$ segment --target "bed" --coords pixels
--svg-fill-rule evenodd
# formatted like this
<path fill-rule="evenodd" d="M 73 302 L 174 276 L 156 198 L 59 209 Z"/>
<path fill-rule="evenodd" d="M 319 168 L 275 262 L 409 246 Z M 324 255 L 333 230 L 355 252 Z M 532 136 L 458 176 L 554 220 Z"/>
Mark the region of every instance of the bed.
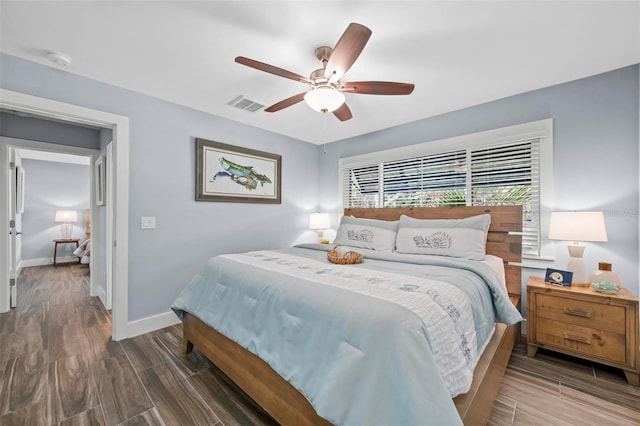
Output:
<path fill-rule="evenodd" d="M 466 343 L 478 340 L 477 347 L 467 350 L 479 356 L 466 363 L 476 367 L 466 377 L 454 379 L 453 385 L 440 377 L 438 367 L 424 360 L 444 356 L 437 351 L 423 353 L 424 347 L 433 348 L 438 339 L 428 334 L 426 346 L 421 340 L 425 321 L 401 305 L 382 300 L 355 284 L 352 289 L 334 288 L 334 273 L 340 276 L 340 282 L 364 275 L 377 286 L 378 280 L 401 283 L 400 290 L 424 292 L 419 297 L 436 300 L 430 287 L 452 268 L 473 281 L 487 272 L 485 267 L 475 267 L 476 263 L 437 256 L 401 255 L 402 265 L 386 258 L 395 254 L 376 253 L 366 248 L 359 249 L 365 256 L 365 262 L 356 266 L 330 266 L 321 247 L 303 246 L 288 250 L 256 252 L 215 257 L 192 281 L 172 306 L 183 320 L 183 349 L 188 353 L 195 346 L 281 424 L 354 424 L 363 423 L 396 424 L 441 423 L 483 424 L 487 421 L 515 340 L 520 334 L 518 325 L 521 281 L 521 269 L 508 263 L 521 261 L 522 211 L 520 207 L 488 207 L 345 209 L 345 216 L 395 222 L 403 215 L 419 219 L 459 219 L 486 214 L 492 215 L 486 239 L 486 253 L 503 259 L 506 289 L 501 290 L 485 276 L 488 290 L 479 292 L 492 294 L 496 318 L 512 325 L 496 323 L 481 342 L 479 330 L 454 344 L 445 344 L 444 348 L 467 348 Z M 300 270 L 311 270 L 314 282 L 296 282 Z M 466 284 L 436 296 L 456 298 L 456 291 L 469 291 Z M 253 267 L 262 267 L 259 280 L 244 277 Z M 277 298 L 288 292 L 293 292 L 292 301 L 284 302 Z M 436 264 L 423 265 L 419 258 L 437 258 Z M 434 277 L 423 278 L 423 268 L 433 268 Z M 309 318 L 319 315 L 324 319 L 309 327 Z M 218 307 L 213 313 L 201 310 L 201 305 Z M 350 328 L 366 322 L 365 332 Z M 228 286 L 232 280 L 256 282 Z M 480 314 L 473 313 L 474 318 L 489 316 L 487 309 Z M 301 366 L 308 359 L 314 368 Z M 250 291 L 235 289 L 247 285 Z M 458 310 L 449 318 L 459 318 Z M 465 392 L 452 399 L 461 389 Z"/>
<path fill-rule="evenodd" d="M 91 233 L 90 210 L 85 208 L 84 213 L 84 225 L 85 237 L 82 243 L 74 250 L 73 254 L 79 258 L 81 264 L 90 265 L 91 247 Z"/>

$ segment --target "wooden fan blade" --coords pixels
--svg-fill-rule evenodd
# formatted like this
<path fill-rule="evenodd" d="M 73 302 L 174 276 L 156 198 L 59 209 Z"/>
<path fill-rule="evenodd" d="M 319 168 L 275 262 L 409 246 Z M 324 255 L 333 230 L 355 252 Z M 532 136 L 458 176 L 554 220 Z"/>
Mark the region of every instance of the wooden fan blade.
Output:
<path fill-rule="evenodd" d="M 297 94 L 272 105 L 264 110 L 266 112 L 276 112 L 283 109 L 293 105 L 303 100 L 305 95 L 308 92 L 303 92 L 298 94 Z"/>
<path fill-rule="evenodd" d="M 303 76 L 259 61 L 240 56 L 235 58 L 235 62 L 262 71 L 304 83 L 309 84 L 313 84 L 313 82 L 307 78 Z"/>
<path fill-rule="evenodd" d="M 336 76 L 335 79 L 341 78 L 343 74 L 347 72 L 356 60 L 364 48 L 372 33 L 370 29 L 360 24 L 355 23 L 351 23 L 347 28 L 335 46 L 329 58 L 324 74 L 328 79 L 335 72 Z"/>
<path fill-rule="evenodd" d="M 352 114 L 349 108 L 346 103 L 343 103 L 339 108 L 332 112 L 340 121 L 346 121 L 352 118 Z"/>
<path fill-rule="evenodd" d="M 394 82 L 372 81 L 364 81 L 362 82 L 346 82 L 342 84 L 340 90 L 347 93 L 384 95 L 409 95 L 414 89 L 414 84 Z"/>

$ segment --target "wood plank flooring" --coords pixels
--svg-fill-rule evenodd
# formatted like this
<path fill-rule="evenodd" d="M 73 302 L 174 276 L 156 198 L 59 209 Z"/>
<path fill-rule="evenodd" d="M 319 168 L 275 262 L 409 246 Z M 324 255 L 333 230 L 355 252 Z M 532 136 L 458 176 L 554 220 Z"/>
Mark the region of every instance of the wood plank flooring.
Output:
<path fill-rule="evenodd" d="M 114 343 L 110 337 L 111 318 L 98 299 L 89 296 L 87 266 L 78 264 L 25 268 L 21 273 L 18 307 L 0 316 L 0 425 L 274 425 L 274 421 L 233 384 L 196 349 L 186 356 L 181 350 L 181 326 L 178 325 Z M 640 388 L 628 386 L 621 371 L 540 350 L 535 359 L 527 358 L 524 345 L 519 344 L 513 352 L 489 425 L 640 425 Z"/>

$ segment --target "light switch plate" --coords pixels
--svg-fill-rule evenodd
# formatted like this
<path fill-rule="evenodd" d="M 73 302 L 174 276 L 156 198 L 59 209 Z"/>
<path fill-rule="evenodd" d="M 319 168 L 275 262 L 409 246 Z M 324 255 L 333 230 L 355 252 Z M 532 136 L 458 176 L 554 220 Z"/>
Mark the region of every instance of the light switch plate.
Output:
<path fill-rule="evenodd" d="M 141 229 L 155 229 L 156 227 L 156 218 L 154 217 L 141 217 Z"/>

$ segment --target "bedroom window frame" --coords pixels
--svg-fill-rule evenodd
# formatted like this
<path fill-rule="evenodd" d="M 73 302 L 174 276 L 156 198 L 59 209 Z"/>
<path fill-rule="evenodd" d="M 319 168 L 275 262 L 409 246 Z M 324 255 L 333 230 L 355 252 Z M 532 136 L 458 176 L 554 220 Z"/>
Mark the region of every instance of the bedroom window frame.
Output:
<path fill-rule="evenodd" d="M 363 206 L 371 207 L 384 205 L 384 179 L 385 165 L 393 163 L 414 162 L 418 159 L 444 157 L 464 154 L 466 160 L 464 177 L 465 205 L 472 205 L 471 184 L 472 175 L 470 158 L 476 151 L 486 149 L 490 150 L 538 139 L 538 152 L 531 155 L 538 158 L 538 177 L 539 205 L 537 209 L 538 247 L 537 253 L 531 252 L 523 253 L 523 262 L 519 265 L 534 268 L 545 268 L 554 260 L 552 243 L 547 238 L 550 213 L 553 209 L 553 119 L 546 119 L 537 121 L 449 138 L 343 158 L 339 160 L 339 208 L 341 213 L 346 205 L 346 171 L 366 167 L 371 168 L 372 182 L 368 183 L 373 185 L 373 172 L 377 166 L 377 180 L 378 189 L 375 197 Z"/>

